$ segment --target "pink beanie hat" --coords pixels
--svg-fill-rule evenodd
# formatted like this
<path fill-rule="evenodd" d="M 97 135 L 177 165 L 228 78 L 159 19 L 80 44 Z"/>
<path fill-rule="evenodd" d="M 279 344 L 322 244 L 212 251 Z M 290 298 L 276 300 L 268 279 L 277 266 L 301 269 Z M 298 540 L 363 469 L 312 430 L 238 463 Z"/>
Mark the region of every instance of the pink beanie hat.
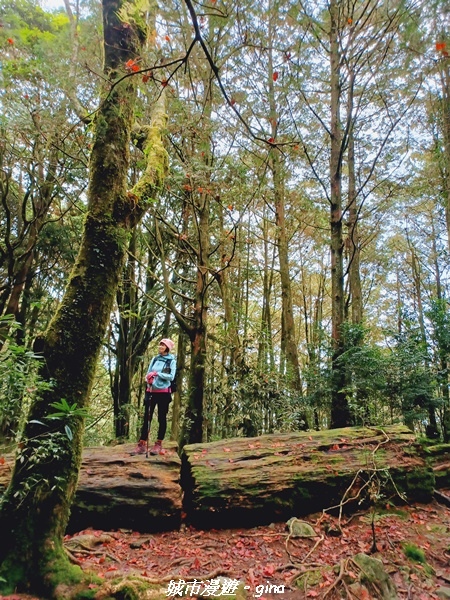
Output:
<path fill-rule="evenodd" d="M 174 348 L 175 344 L 171 339 L 165 338 L 163 339 L 161 339 L 160 343 L 162 343 L 166 345 L 169 351 L 169 352 Z"/>

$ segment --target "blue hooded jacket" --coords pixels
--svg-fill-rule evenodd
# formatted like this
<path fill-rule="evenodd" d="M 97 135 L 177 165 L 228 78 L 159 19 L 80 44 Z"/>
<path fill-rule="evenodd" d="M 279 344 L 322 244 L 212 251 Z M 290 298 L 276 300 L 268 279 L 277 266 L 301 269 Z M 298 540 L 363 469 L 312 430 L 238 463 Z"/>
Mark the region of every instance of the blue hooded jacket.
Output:
<path fill-rule="evenodd" d="M 162 390 L 168 388 L 175 377 L 176 371 L 176 357 L 170 353 L 166 355 L 158 355 L 151 360 L 147 373 L 154 371 L 158 373 L 151 385 L 152 391 Z M 170 365 L 170 372 L 162 372 L 166 365 Z"/>

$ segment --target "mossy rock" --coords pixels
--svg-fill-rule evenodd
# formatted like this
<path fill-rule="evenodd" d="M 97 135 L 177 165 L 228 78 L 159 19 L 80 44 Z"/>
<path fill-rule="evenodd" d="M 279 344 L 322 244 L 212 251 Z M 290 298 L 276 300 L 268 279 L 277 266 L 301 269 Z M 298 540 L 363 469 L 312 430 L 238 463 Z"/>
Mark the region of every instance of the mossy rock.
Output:
<path fill-rule="evenodd" d="M 313 588 L 321 583 L 323 579 L 323 574 L 325 569 L 331 571 L 331 567 L 320 567 L 322 568 L 311 569 L 300 575 L 295 581 L 295 585 L 299 588 L 305 592 L 309 589 Z"/>
<path fill-rule="evenodd" d="M 293 516 L 292 518 L 288 520 L 286 524 L 289 530 L 289 538 L 305 538 L 316 537 L 317 534 L 310 524 L 305 521 L 302 521 Z"/>
<path fill-rule="evenodd" d="M 286 520 L 293 514 L 302 516 L 339 504 L 343 497 L 354 484 L 356 489 L 374 475 L 381 482 L 385 496 L 401 502 L 405 500 L 426 502 L 431 500 L 435 482 L 432 467 L 427 463 L 424 450 L 416 441 L 415 435 L 406 427 L 397 425 L 384 428 L 351 427 L 326 431 L 266 435 L 253 438 L 236 438 L 204 444 L 191 444 L 183 447 L 181 474 L 181 482 L 184 492 L 184 510 L 191 524 L 200 528 L 251 526 Z M 356 507 L 356 503 L 347 502 L 345 508 L 349 513 Z"/>
<path fill-rule="evenodd" d="M 398 596 L 396 587 L 392 579 L 385 571 L 381 560 L 369 556 L 363 553 L 359 553 L 353 557 L 353 560 L 360 569 L 359 582 L 370 590 L 376 588 L 378 594 L 376 597 L 380 600 L 398 600 Z"/>

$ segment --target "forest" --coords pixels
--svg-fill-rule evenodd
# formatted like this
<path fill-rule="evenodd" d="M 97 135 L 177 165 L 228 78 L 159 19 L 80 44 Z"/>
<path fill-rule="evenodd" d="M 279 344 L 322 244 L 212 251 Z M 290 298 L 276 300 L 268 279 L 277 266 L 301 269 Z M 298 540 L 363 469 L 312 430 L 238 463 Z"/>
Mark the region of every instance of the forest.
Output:
<path fill-rule="evenodd" d="M 265 0 L 262 6 L 250 0 L 165 0 L 68 0 L 52 4 L 31 0 L 0 0 L 0 453 L 17 452 L 11 482 L 0 502 L 0 589 L 28 588 L 54 598 L 59 573 L 70 569 L 62 544 L 76 488 L 83 448 L 138 441 L 147 369 L 162 337 L 175 340 L 177 390 L 170 405 L 168 437 L 179 447 L 228 439 L 351 427 L 405 425 L 419 437 L 437 443 L 450 443 L 450 111 L 449 6 L 442 0 Z"/>

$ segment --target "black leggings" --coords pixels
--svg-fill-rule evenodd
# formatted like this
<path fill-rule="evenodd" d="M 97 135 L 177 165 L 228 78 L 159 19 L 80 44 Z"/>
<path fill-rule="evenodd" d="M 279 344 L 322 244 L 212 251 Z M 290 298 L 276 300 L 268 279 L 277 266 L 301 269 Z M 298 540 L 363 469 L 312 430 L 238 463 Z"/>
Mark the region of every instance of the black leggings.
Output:
<path fill-rule="evenodd" d="M 157 439 L 163 441 L 167 427 L 167 415 L 170 403 L 172 398 L 169 392 L 154 393 L 146 391 L 144 403 L 145 408 L 143 425 L 141 431 L 140 440 L 147 440 L 151 423 L 155 408 L 158 407 L 158 423 L 159 423 Z"/>

